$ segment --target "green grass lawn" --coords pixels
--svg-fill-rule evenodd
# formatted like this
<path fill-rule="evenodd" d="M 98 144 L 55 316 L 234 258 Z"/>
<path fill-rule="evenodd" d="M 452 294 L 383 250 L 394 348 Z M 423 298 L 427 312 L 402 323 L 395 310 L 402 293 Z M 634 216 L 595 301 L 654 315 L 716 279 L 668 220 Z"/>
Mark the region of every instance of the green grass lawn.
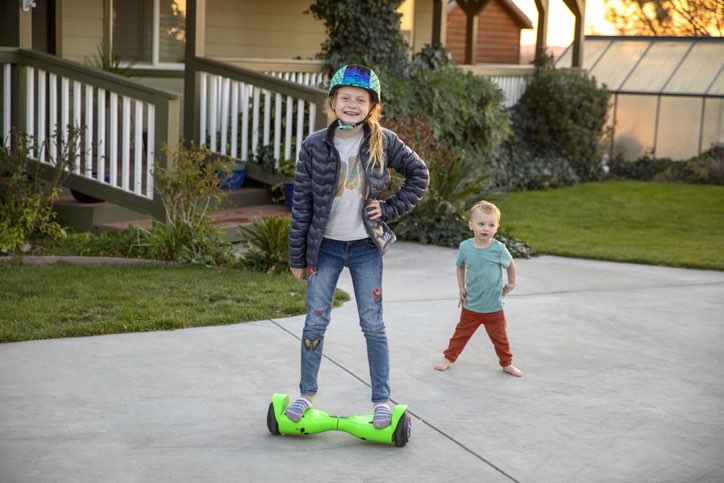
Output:
<path fill-rule="evenodd" d="M 59 264 L 40 266 L 9 262 L 0 264 L 0 342 L 158 330 L 225 324 L 284 317 L 305 313 L 305 284 L 298 283 L 290 274 L 270 275 L 231 269 L 212 269 L 196 266 L 172 266 L 156 264 L 101 266 Z M 350 297 L 339 290 L 335 298 L 336 306 Z"/>
<path fill-rule="evenodd" d="M 502 213 L 501 231 L 526 242 L 540 253 L 583 258 L 707 269 L 724 270 L 724 186 L 626 181 L 609 181 L 598 183 L 588 183 L 557 190 L 513 193 L 505 199 L 495 201 Z"/>
<path fill-rule="evenodd" d="M 151 264 L 118 266 L 56 265 L 39 266 L 0 262 L 0 342 L 170 329 L 235 323 L 305 314 L 305 287 L 288 274 L 270 275 L 232 269 L 212 269 L 195 266 Z M 724 187 L 623 181 L 583 184 L 560 190 L 513 193 L 505 199 L 496 201 L 502 212 L 501 226 L 504 231 L 528 243 L 540 253 L 585 258 L 708 269 L 724 270 Z M 350 298 L 347 294 L 337 292 L 336 305 Z"/>

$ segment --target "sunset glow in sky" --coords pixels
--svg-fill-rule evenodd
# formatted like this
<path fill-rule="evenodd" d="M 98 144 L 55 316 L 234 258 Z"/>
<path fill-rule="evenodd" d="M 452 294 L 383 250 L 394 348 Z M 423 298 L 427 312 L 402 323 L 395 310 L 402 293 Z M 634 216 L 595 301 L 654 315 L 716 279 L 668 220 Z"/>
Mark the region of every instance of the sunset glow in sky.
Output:
<path fill-rule="evenodd" d="M 562 0 L 551 0 L 548 29 L 548 38 L 547 45 L 552 46 L 567 46 L 573 42 L 574 18 Z M 587 0 L 585 14 L 586 34 L 603 35 L 616 35 L 616 32 L 611 24 L 606 21 L 604 16 L 606 7 L 605 0 Z M 538 16 L 534 0 L 512 0 L 521 9 L 536 27 Z M 521 45 L 535 45 L 536 30 L 522 30 Z"/>

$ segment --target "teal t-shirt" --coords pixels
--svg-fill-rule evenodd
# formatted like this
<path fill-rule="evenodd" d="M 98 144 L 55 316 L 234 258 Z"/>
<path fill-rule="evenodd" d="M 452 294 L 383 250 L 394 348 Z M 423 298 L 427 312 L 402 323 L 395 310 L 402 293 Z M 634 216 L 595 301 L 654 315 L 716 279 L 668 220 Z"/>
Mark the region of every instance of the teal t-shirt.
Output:
<path fill-rule="evenodd" d="M 460 242 L 456 266 L 461 267 L 466 266 L 466 279 L 465 283 L 467 294 L 465 308 L 478 313 L 489 313 L 496 312 L 502 309 L 504 304 L 502 295 L 503 281 L 503 269 L 507 269 L 511 262 L 512 257 L 505 245 L 497 240 L 493 240 L 489 246 L 483 249 L 474 247 L 473 238 Z"/>

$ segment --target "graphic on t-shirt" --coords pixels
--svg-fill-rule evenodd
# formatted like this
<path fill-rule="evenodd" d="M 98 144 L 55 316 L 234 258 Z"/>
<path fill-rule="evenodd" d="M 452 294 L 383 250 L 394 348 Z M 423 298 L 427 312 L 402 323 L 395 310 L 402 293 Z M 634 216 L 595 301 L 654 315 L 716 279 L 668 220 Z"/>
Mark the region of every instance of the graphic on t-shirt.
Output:
<path fill-rule="evenodd" d="M 340 176 L 335 196 L 337 197 L 341 197 L 345 189 L 348 190 L 357 191 L 362 196 L 364 196 L 364 185 L 365 177 L 360 171 L 360 160 L 358 155 L 350 157 L 347 161 L 342 161 L 340 168 Z"/>

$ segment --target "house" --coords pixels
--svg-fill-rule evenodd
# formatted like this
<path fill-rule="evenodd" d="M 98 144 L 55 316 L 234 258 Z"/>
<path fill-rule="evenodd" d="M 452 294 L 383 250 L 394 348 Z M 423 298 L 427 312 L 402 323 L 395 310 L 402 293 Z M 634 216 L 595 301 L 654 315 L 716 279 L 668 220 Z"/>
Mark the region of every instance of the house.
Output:
<path fill-rule="evenodd" d="M 248 161 L 261 146 L 272 146 L 274 159 L 294 159 L 304 136 L 326 124 L 323 64 L 313 58 L 325 37 L 324 26 L 306 13 L 311 0 L 47 0 L 0 0 L 0 53 L 0 138 L 9 146 L 12 141 L 9 135 L 14 127 L 27 133 L 41 146 L 37 160 L 44 176 L 52 176 L 54 162 L 70 124 L 83 128 L 83 138 L 76 150 L 77 165 L 65 185 L 80 192 L 161 218 L 165 211 L 154 193 L 153 171 L 165 162 L 158 154 L 164 144 L 174 145 L 181 139 L 207 144 L 215 154 Z M 447 11 L 441 0 L 406 0 L 400 10 L 403 14 L 401 28 L 415 53 L 425 45 L 444 43 Z M 131 63 L 130 79 L 84 65 L 98 60 L 113 65 L 112 51 Z M 475 27 L 478 13 L 492 0 L 457 0 L 471 26 Z M 522 78 L 520 73 L 497 72 L 494 76 L 475 67 L 478 75 L 487 75 L 504 87 L 507 78 Z M 539 0 L 539 27 L 546 24 L 548 0 Z M 564 0 L 581 20 L 584 0 Z M 470 35 L 466 36 L 466 56 L 473 47 Z M 574 64 L 581 52 L 573 49 Z"/>
<path fill-rule="evenodd" d="M 510 0 L 491 0 L 478 15 L 478 21 L 474 64 L 520 64 L 520 34 L 522 29 L 532 29 L 533 25 L 526 15 Z M 467 18 L 465 13 L 455 1 L 448 5 L 446 47 L 455 61 L 460 64 L 465 63 L 466 30 Z"/>

